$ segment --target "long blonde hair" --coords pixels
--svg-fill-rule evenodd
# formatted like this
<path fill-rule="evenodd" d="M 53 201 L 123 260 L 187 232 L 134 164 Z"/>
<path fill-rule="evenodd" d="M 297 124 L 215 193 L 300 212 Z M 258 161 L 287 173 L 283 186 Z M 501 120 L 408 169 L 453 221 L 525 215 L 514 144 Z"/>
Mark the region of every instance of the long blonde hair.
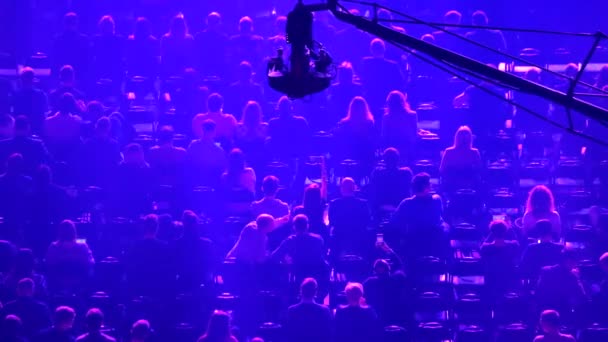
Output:
<path fill-rule="evenodd" d="M 399 114 L 404 113 L 412 113 L 414 112 L 411 108 L 407 100 L 407 95 L 401 91 L 395 90 L 389 93 L 386 100 L 386 114 L 393 113 Z"/>
<path fill-rule="evenodd" d="M 472 149 L 473 135 L 471 129 L 467 126 L 462 126 L 458 128 L 455 134 L 454 139 L 453 147 L 456 149 Z"/>
<path fill-rule="evenodd" d="M 367 122 L 374 122 L 374 119 L 367 102 L 364 98 L 360 96 L 356 96 L 350 102 L 347 116 L 341 121 L 346 122 L 358 123 Z"/>
<path fill-rule="evenodd" d="M 249 101 L 246 105 L 243 111 L 243 116 L 242 114 L 241 122 L 245 127 L 250 128 L 257 128 L 263 122 L 262 119 L 263 114 L 262 113 L 262 108 L 258 102 L 254 101 Z"/>

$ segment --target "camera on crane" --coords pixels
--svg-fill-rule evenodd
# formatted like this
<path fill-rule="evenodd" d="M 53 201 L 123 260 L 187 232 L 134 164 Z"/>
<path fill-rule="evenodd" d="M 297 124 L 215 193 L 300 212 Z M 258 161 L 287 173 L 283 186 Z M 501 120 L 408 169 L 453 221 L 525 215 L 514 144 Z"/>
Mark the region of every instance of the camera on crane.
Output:
<path fill-rule="evenodd" d="M 291 47 L 291 52 L 288 65 L 284 58 L 284 51 L 279 49 L 276 56 L 270 59 L 268 66 L 268 78 L 270 87 L 292 98 L 300 98 L 323 91 L 330 86 L 333 76 L 330 70 L 332 59 L 330 55 L 321 44 L 313 40 L 312 28 L 313 22 L 312 10 L 300 1 L 287 17 L 286 38 Z"/>

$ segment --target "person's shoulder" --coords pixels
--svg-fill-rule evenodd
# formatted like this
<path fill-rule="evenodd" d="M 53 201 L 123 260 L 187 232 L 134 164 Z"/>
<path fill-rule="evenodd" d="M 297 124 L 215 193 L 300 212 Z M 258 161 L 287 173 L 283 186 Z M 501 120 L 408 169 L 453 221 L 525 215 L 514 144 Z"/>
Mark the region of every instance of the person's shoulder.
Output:
<path fill-rule="evenodd" d="M 441 202 L 442 200 L 441 196 L 438 194 L 432 194 L 431 198 L 432 198 L 433 201 L 437 201 Z"/>
<path fill-rule="evenodd" d="M 536 336 L 533 341 L 534 342 L 542 342 L 546 340 L 544 336 L 542 335 L 538 335 L 540 336 Z"/>

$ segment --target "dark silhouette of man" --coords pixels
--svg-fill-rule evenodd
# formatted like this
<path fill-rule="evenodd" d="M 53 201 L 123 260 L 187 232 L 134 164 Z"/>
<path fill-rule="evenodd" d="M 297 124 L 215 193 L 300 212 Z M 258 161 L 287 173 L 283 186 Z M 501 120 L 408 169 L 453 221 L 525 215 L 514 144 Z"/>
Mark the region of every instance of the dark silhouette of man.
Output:
<path fill-rule="evenodd" d="M 23 329 L 26 336 L 30 337 L 34 336 L 43 330 L 49 328 L 51 324 L 50 317 L 50 312 L 47 305 L 34 299 L 35 286 L 33 279 L 25 278 L 19 281 L 17 285 L 17 298 L 13 301 L 6 303 L 1 312 L 3 318 L 9 315 L 15 315 L 20 318 L 23 324 Z"/>
<path fill-rule="evenodd" d="M 32 175 L 41 164 L 51 164 L 51 157 L 43 141 L 33 137 L 31 134 L 30 124 L 28 118 L 24 116 L 19 116 L 15 119 L 14 132 L 14 137 L 12 138 L 0 141 L 0 160 L 6 160 L 12 153 L 18 153 L 23 157 L 24 167 L 24 172 L 27 174 Z"/>
<path fill-rule="evenodd" d="M 300 288 L 301 302 L 289 307 L 286 321 L 286 330 L 287 340 L 293 342 L 307 342 L 311 341 L 322 342 L 328 342 L 332 340 L 332 317 L 328 308 L 315 302 L 318 286 L 314 278 L 307 278 L 301 284 Z"/>
<path fill-rule="evenodd" d="M 74 309 L 66 306 L 60 306 L 55 310 L 53 322 L 53 326 L 50 328 L 43 331 L 32 340 L 35 342 L 74 342 L 75 340 L 72 331 L 76 314 L 75 313 Z"/>
<path fill-rule="evenodd" d="M 28 66 L 22 69 L 20 77 L 20 88 L 13 94 L 13 112 L 17 115 L 23 115 L 27 117 L 32 124 L 32 132 L 38 135 L 41 135 L 45 118 L 49 109 L 47 96 L 45 92 L 34 85 L 35 77 L 34 70 Z"/>
<path fill-rule="evenodd" d="M 116 340 L 112 337 L 105 334 L 101 332 L 103 326 L 104 316 L 101 310 L 96 308 L 91 308 L 87 313 L 85 317 L 86 328 L 88 332 L 80 336 L 75 340 L 78 342 L 115 342 Z"/>

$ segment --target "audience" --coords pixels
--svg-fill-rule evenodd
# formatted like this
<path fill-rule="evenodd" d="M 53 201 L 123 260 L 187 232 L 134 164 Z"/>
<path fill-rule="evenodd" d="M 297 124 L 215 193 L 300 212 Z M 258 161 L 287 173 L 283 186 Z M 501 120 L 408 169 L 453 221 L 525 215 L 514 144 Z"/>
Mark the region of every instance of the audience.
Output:
<path fill-rule="evenodd" d="M 270 120 L 268 124 L 268 134 L 272 148 L 273 154 L 278 157 L 288 159 L 302 157 L 306 155 L 310 141 L 310 129 L 306 119 L 293 113 L 293 107 L 292 102 L 288 97 L 284 96 L 279 99 L 276 107 L 277 117 Z"/>
<path fill-rule="evenodd" d="M 105 15 L 98 21 L 98 27 L 99 33 L 92 38 L 92 65 L 96 79 L 108 79 L 114 82 L 118 82 L 122 81 L 124 66 L 124 62 L 122 58 L 124 54 L 125 43 L 123 37 L 116 33 L 114 18 L 109 15 Z M 114 87 L 117 88 L 118 84 L 114 83 Z"/>
<path fill-rule="evenodd" d="M 54 156 L 61 161 L 71 160 L 76 153 L 81 140 L 81 118 L 77 115 L 78 109 L 76 100 L 73 94 L 67 92 L 62 95 L 57 107 L 58 111 L 53 115 L 47 118 L 44 125 L 44 134 L 45 140 Z"/>
<path fill-rule="evenodd" d="M 187 151 L 186 156 L 187 164 L 192 173 L 192 181 L 205 185 L 217 186 L 221 176 L 226 167 L 230 165 L 231 158 L 227 160 L 225 150 L 215 142 L 217 127 L 216 123 L 209 119 L 202 123 L 202 134 L 200 139 L 192 141 Z"/>
<path fill-rule="evenodd" d="M 0 158 L 5 161 L 9 156 L 15 153 L 18 153 L 22 155 L 24 162 L 25 172 L 31 176 L 41 164 L 51 164 L 51 157 L 44 143 L 40 140 L 32 136 L 31 131 L 31 127 L 28 118 L 24 116 L 17 116 L 14 121 L 14 137 L 0 141 Z"/>
<path fill-rule="evenodd" d="M 24 336 L 22 332 L 23 329 L 21 320 L 18 316 L 12 315 L 7 315 L 2 322 L 0 322 L 2 328 L 0 334 L 0 340 L 8 342 L 26 342 L 28 341 Z"/>
<path fill-rule="evenodd" d="M 440 166 L 440 172 L 442 179 L 442 185 L 447 192 L 451 192 L 462 189 L 478 189 L 480 173 L 482 166 L 481 157 L 479 151 L 473 147 L 473 135 L 470 129 L 466 126 L 462 126 L 457 131 L 454 138 L 454 144 L 444 151 Z"/>
<path fill-rule="evenodd" d="M 227 258 L 234 258 L 237 262 L 247 264 L 259 264 L 265 261 L 268 255 L 267 242 L 267 234 L 274 230 L 276 226 L 275 220 L 271 215 L 263 214 L 258 216 L 255 221 L 248 224 L 242 231 L 237 241 L 232 249 L 228 253 Z"/>
<path fill-rule="evenodd" d="M 222 143 L 224 147 L 229 146 L 234 142 L 236 135 L 237 122 L 233 115 L 224 113 L 223 111 L 224 105 L 224 99 L 219 93 L 212 93 L 207 99 L 207 106 L 208 112 L 204 114 L 199 114 L 194 117 L 192 123 L 192 129 L 195 136 L 200 138 L 203 134 L 202 125 L 205 121 L 210 120 L 214 121 L 216 125 L 216 140 Z"/>
<path fill-rule="evenodd" d="M 245 159 L 242 151 L 238 149 L 233 149 L 228 156 L 227 167 L 226 171 L 222 176 L 222 181 L 225 187 L 229 189 L 243 189 L 247 191 L 253 196 L 255 193 L 256 175 L 254 170 L 246 165 Z"/>
<path fill-rule="evenodd" d="M 323 189 L 318 184 L 314 183 L 305 188 L 302 204 L 293 209 L 294 214 L 304 214 L 309 220 L 310 231 L 323 237 L 323 239 L 327 241 L 329 237 L 328 228 L 326 222 L 326 200 L 323 194 Z"/>
<path fill-rule="evenodd" d="M 50 311 L 46 304 L 34 299 L 35 289 L 35 285 L 33 280 L 28 278 L 23 278 L 18 283 L 16 287 L 17 291 L 17 298 L 13 301 L 6 303 L 0 312 L 2 317 L 5 318 L 10 315 L 18 316 L 22 323 L 23 329 L 27 337 L 32 337 L 35 333 L 43 330 L 49 328 L 51 324 L 50 319 Z"/>
<path fill-rule="evenodd" d="M 534 229 L 539 238 L 538 243 L 534 243 L 527 246 L 526 250 L 524 251 L 521 263 L 521 270 L 523 274 L 533 279 L 537 278 L 542 268 L 548 266 L 552 266 L 558 264 L 561 257 L 560 257 L 563 246 L 554 242 L 553 241 L 553 230 L 551 222 L 548 220 L 540 220 L 535 223 Z"/>
<path fill-rule="evenodd" d="M 370 110 L 366 101 L 363 97 L 354 97 L 349 106 L 349 111 L 346 117 L 340 121 L 336 128 L 334 133 L 336 142 L 336 156 L 339 160 L 350 159 L 357 161 L 361 164 L 361 172 L 365 174 L 371 169 L 376 146 L 376 130 L 374 118 Z"/>
<path fill-rule="evenodd" d="M 551 190 L 545 186 L 540 185 L 533 188 L 530 192 L 527 199 L 526 208 L 522 221 L 524 235 L 532 237 L 538 237 L 538 233 L 534 231 L 536 223 L 541 220 L 549 220 L 552 227 L 552 232 L 554 239 L 559 239 L 561 236 L 561 225 L 562 225 L 559 213 L 555 209 L 554 199 Z"/>
<path fill-rule="evenodd" d="M 405 319 L 407 310 L 403 310 L 403 305 L 405 305 L 407 297 L 407 285 L 405 275 L 400 271 L 391 272 L 391 266 L 385 259 L 379 259 L 375 261 L 373 266 L 374 274 L 365 281 L 364 286 L 366 297 L 366 303 L 373 307 L 377 313 L 381 322 L 386 326 L 395 324 L 396 326 Z"/>
<path fill-rule="evenodd" d="M 239 342 L 232 333 L 230 323 L 230 316 L 225 312 L 215 310 L 210 318 L 206 333 L 198 339 L 198 342 Z"/>
<path fill-rule="evenodd" d="M 184 70 L 194 66 L 194 40 L 193 36 L 189 34 L 185 17 L 181 14 L 177 14 L 172 19 L 169 32 L 163 35 L 160 40 L 160 50 L 162 65 L 162 74 L 166 77 L 176 76 L 181 75 Z"/>
<path fill-rule="evenodd" d="M 151 334 L 151 330 L 150 323 L 146 320 L 142 319 L 135 322 L 131 328 L 129 342 L 144 342 L 149 341 L 149 337 Z"/>
<path fill-rule="evenodd" d="M 358 283 L 348 283 L 344 290 L 346 297 L 347 305 L 339 307 L 335 313 L 335 325 L 336 329 L 335 333 L 336 341 L 344 342 L 373 341 L 378 340 L 380 332 L 380 324 L 377 316 L 373 309 L 364 304 L 363 291 L 363 286 Z"/>
<path fill-rule="evenodd" d="M 370 196 L 375 212 L 390 212 L 394 211 L 403 199 L 410 197 L 410 187 L 413 175 L 411 170 L 407 167 L 399 167 L 400 163 L 400 154 L 398 150 L 394 148 L 387 148 L 383 153 L 384 167 L 379 167 L 375 169 L 371 175 L 370 184 Z"/>
<path fill-rule="evenodd" d="M 63 66 L 70 65 L 82 72 L 88 70 L 88 64 L 90 57 L 90 43 L 89 39 L 86 35 L 79 32 L 79 18 L 77 14 L 73 12 L 69 12 L 63 16 L 63 31 L 54 39 L 51 56 L 53 56 L 52 60 L 53 72 L 57 72 Z"/>
<path fill-rule="evenodd" d="M 416 142 L 418 137 L 418 120 L 416 112 L 411 109 L 407 101 L 407 97 L 404 93 L 395 90 L 390 92 L 386 100 L 386 111 L 382 120 L 381 137 L 383 146 L 396 148 L 401 154 L 402 161 L 406 162 L 413 161 Z"/>
<path fill-rule="evenodd" d="M 243 109 L 251 101 L 259 103 L 264 103 L 264 94 L 263 87 L 254 80 L 254 68 L 249 60 L 245 58 L 240 60 L 242 61 L 238 66 L 237 77 L 237 81 L 231 84 L 226 91 L 227 96 L 226 101 L 228 112 L 240 115 L 244 113 Z M 233 44 L 240 44 L 242 43 L 237 43 L 233 42 Z M 237 119 L 241 119 L 239 116 Z"/>
<path fill-rule="evenodd" d="M 88 310 L 85 317 L 86 327 L 88 332 L 80 336 L 75 340 L 78 342 L 115 342 L 116 340 L 112 337 L 105 334 L 101 331 L 103 326 L 104 316 L 101 310 L 95 308 Z"/>
<path fill-rule="evenodd" d="M 154 173 L 158 183 L 176 185 L 178 181 L 183 174 L 185 163 L 188 156 L 186 149 L 174 145 L 174 131 L 172 127 L 168 126 L 164 126 L 160 128 L 158 135 L 157 144 L 149 149 L 146 159 Z"/>
<path fill-rule="evenodd" d="M 247 61 L 257 66 L 259 62 L 261 62 L 260 58 L 263 46 L 263 38 L 255 33 L 254 32 L 253 20 L 248 16 L 243 16 L 238 23 L 238 34 L 234 35 L 229 38 L 230 51 L 229 52 L 229 60 L 233 66 L 242 61 Z M 250 99 L 254 101 L 258 99 Z"/>
<path fill-rule="evenodd" d="M 349 105 L 352 98 L 365 96 L 363 86 L 356 78 L 352 63 L 345 61 L 338 66 L 337 73 L 337 82 L 335 83 L 329 88 L 328 103 L 332 106 L 330 111 L 333 115 L 328 120 L 328 125 L 333 126 L 348 113 Z"/>
<path fill-rule="evenodd" d="M 516 271 L 516 261 L 519 251 L 519 246 L 517 242 L 507 240 L 508 225 L 503 221 L 494 221 L 490 223 L 490 232 L 489 241 L 483 244 L 480 251 L 482 261 L 485 267 L 484 283 L 487 291 L 491 299 L 496 299 L 516 287 L 517 276 Z"/>
<path fill-rule="evenodd" d="M 243 110 L 243 115 L 240 122 L 237 127 L 236 144 L 244 153 L 248 162 L 256 168 L 260 168 L 260 164 L 265 158 L 265 146 L 268 135 L 268 124 L 263 121 L 263 115 L 261 106 L 257 102 L 249 101 L 245 106 Z"/>
<path fill-rule="evenodd" d="M 76 87 L 76 72 L 73 66 L 69 64 L 64 64 L 59 72 L 59 86 L 49 94 L 49 99 L 52 111 L 61 111 L 62 103 L 64 95 L 68 93 L 72 95 L 75 101 L 74 107 L 69 109 L 75 114 L 78 114 L 85 111 L 85 106 L 84 102 L 85 96 L 83 92 Z"/>
<path fill-rule="evenodd" d="M 305 278 L 300 287 L 300 302 L 288 308 L 285 330 L 288 341 L 297 342 L 306 342 L 310 341 L 327 342 L 332 341 L 332 316 L 328 308 L 315 302 L 318 288 L 317 281 L 313 278 Z"/>
<path fill-rule="evenodd" d="M 33 69 L 29 67 L 26 67 L 22 69 L 20 76 L 20 88 L 14 93 L 13 98 L 14 107 L 13 109 L 14 113 L 27 117 L 32 124 L 32 132 L 37 135 L 41 135 L 43 132 L 43 126 L 48 110 L 48 99 L 46 93 L 37 87 L 35 83 L 35 74 Z"/>
<path fill-rule="evenodd" d="M 576 308 L 583 304 L 586 298 L 586 294 L 579 278 L 578 273 L 575 269 L 577 261 L 575 251 L 565 249 L 562 252 L 559 264 L 545 267 L 541 271 L 536 292 L 538 302 L 540 309 L 552 308 L 563 314 L 570 313 Z"/>
<path fill-rule="evenodd" d="M 81 154 L 82 180 L 83 184 L 98 186 L 106 188 L 110 185 L 120 163 L 122 159 L 119 143 L 111 137 L 111 121 L 106 117 L 100 117 L 95 124 L 94 135 L 83 143 Z"/>
<path fill-rule="evenodd" d="M 135 24 L 133 34 L 129 36 L 126 45 L 126 68 L 129 76 L 153 77 L 157 74 L 160 55 L 160 44 L 157 38 L 151 33 L 150 22 L 145 17 L 137 17 Z"/>
<path fill-rule="evenodd" d="M 262 183 L 262 191 L 264 196 L 261 200 L 253 202 L 251 206 L 251 212 L 254 217 L 257 217 L 262 214 L 267 214 L 277 218 L 283 217 L 289 214 L 289 206 L 284 202 L 276 198 L 279 188 L 279 179 L 274 176 L 266 176 Z"/>
<path fill-rule="evenodd" d="M 76 315 L 74 309 L 66 306 L 61 306 L 55 309 L 53 320 L 53 326 L 44 330 L 33 339 L 33 341 L 40 342 L 74 342 L 75 340 L 72 331 Z"/>
<path fill-rule="evenodd" d="M 546 310 L 541 313 L 540 320 L 540 326 L 542 330 L 543 334 L 538 336 L 534 339 L 534 342 L 547 342 L 551 341 L 562 342 L 576 342 L 575 338 L 571 335 L 561 333 L 560 331 L 561 327 L 560 316 L 558 312 L 553 310 Z"/>
<path fill-rule="evenodd" d="M 340 191 L 341 197 L 334 200 L 330 203 L 328 210 L 329 221 L 331 228 L 333 243 L 333 251 L 334 255 L 339 256 L 343 254 L 361 254 L 368 225 L 370 221 L 370 212 L 367 201 L 356 197 L 356 184 L 352 178 L 345 178 L 341 180 Z"/>
<path fill-rule="evenodd" d="M 361 65 L 361 77 L 370 106 L 371 111 L 374 113 L 374 117 L 380 122 L 382 118 L 381 110 L 388 94 L 394 90 L 402 90 L 405 86 L 401 71 L 397 62 L 385 58 L 386 48 L 385 42 L 378 38 L 374 38 L 370 44 L 370 50 L 371 56 L 364 58 Z"/>
<path fill-rule="evenodd" d="M 206 28 L 202 31 L 196 34 L 195 40 L 199 62 L 198 68 L 202 75 L 209 76 L 221 76 L 226 70 L 226 61 L 223 59 L 226 54 L 228 46 L 228 36 L 222 30 L 222 16 L 217 12 L 211 12 L 206 19 Z"/>

